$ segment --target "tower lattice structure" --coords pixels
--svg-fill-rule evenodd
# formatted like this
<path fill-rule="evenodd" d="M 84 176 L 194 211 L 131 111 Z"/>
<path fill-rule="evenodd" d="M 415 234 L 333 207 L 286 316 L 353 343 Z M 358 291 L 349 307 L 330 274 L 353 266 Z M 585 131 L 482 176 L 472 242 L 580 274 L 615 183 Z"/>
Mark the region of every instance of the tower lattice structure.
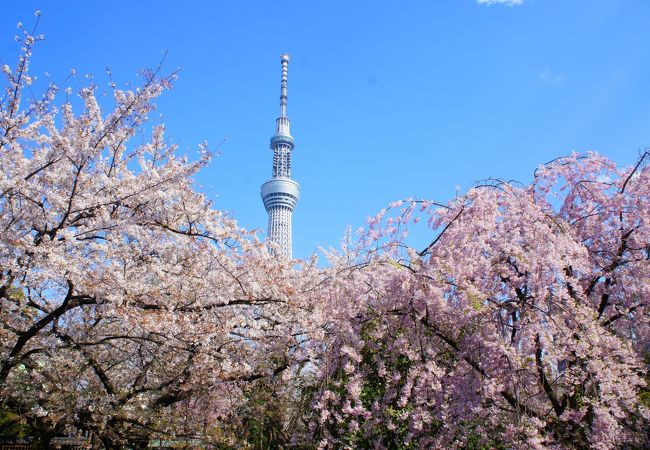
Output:
<path fill-rule="evenodd" d="M 261 186 L 261 196 L 268 215 L 268 239 L 278 245 L 273 247 L 274 253 L 292 259 L 292 216 L 300 194 L 300 185 L 291 178 L 291 156 L 294 146 L 294 140 L 290 133 L 290 119 L 286 116 L 287 100 L 287 78 L 289 55 L 283 54 L 281 58 L 282 69 L 280 103 L 280 115 L 276 120 L 276 130 L 270 141 L 270 147 L 273 151 L 273 163 L 272 178 Z"/>

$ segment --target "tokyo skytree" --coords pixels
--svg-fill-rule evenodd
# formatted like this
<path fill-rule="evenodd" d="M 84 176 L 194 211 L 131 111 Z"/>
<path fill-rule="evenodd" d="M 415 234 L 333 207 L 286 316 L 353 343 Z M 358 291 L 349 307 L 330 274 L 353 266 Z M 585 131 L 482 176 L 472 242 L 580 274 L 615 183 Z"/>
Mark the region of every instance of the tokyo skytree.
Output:
<path fill-rule="evenodd" d="M 282 54 L 281 59 L 282 71 L 280 101 L 280 115 L 276 120 L 276 131 L 270 141 L 270 147 L 273 151 L 273 163 L 272 178 L 261 186 L 261 195 L 265 208 L 268 213 L 268 238 L 278 246 L 273 250 L 277 255 L 292 259 L 292 216 L 300 194 L 300 185 L 291 178 L 291 153 L 294 147 L 294 141 L 290 133 L 290 121 L 286 115 L 287 99 L 287 75 L 289 59 L 289 54 Z"/>

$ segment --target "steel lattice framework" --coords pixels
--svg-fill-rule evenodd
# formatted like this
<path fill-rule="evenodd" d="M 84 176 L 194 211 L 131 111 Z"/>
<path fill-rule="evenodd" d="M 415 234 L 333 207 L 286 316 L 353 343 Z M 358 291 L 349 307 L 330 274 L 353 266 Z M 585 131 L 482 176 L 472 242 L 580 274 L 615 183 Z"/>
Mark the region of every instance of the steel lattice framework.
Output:
<path fill-rule="evenodd" d="M 292 215 L 300 195 L 300 185 L 291 178 L 291 154 L 294 147 L 294 141 L 290 133 L 290 120 L 286 117 L 287 95 L 287 77 L 289 58 L 288 54 L 283 54 L 281 58 L 282 70 L 280 104 L 280 116 L 276 121 L 276 131 L 270 142 L 270 147 L 273 151 L 273 163 L 272 178 L 261 186 L 261 196 L 269 216 L 268 225 L 268 239 L 276 244 L 272 249 L 276 254 L 292 259 Z"/>

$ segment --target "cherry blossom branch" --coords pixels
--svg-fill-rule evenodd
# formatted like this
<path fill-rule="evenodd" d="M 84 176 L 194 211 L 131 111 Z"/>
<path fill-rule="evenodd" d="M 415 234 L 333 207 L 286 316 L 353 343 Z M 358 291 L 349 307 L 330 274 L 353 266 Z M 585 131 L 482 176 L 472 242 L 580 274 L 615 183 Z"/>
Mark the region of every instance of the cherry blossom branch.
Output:
<path fill-rule="evenodd" d="M 641 156 L 630 173 L 626 178 L 620 190 L 621 193 L 624 193 L 627 186 L 629 182 L 633 177 L 634 175 L 638 170 L 641 165 L 648 156 L 650 156 L 650 153 L 647 149 Z"/>
<path fill-rule="evenodd" d="M 558 400 L 546 375 L 542 359 L 543 351 L 539 333 L 537 333 L 535 339 L 535 344 L 536 348 L 535 355 L 535 360 L 540 382 L 548 398 L 552 405 L 557 417 L 560 417 L 565 410 Z"/>
<path fill-rule="evenodd" d="M 28 329 L 20 333 L 12 349 L 5 358 L 0 369 L 0 385 L 5 382 L 11 369 L 19 362 L 16 358 L 31 338 L 36 336 L 39 331 L 59 318 L 72 309 L 82 306 L 96 303 L 96 298 L 83 295 L 73 295 L 74 288 L 72 282 L 68 281 L 68 291 L 61 305 L 39 320 Z"/>
<path fill-rule="evenodd" d="M 451 226 L 461 215 L 464 211 L 465 207 L 463 206 L 458 212 L 452 220 L 446 225 L 438 236 L 424 249 L 417 254 L 421 257 L 425 256 L 442 237 L 444 234 Z"/>

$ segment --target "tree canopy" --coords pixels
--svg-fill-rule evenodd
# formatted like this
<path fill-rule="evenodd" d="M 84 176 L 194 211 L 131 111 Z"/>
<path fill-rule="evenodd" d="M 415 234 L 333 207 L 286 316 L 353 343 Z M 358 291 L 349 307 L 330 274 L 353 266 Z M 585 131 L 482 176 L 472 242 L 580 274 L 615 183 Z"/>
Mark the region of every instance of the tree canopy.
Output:
<path fill-rule="evenodd" d="M 372 218 L 359 238 L 328 254 L 329 264 L 321 269 L 315 259 L 291 262 L 271 255 L 265 244 L 217 209 L 194 187 L 193 175 L 211 159 L 206 145 L 193 160 L 182 157 L 165 137 L 165 126 L 148 122 L 156 98 L 169 88 L 176 75 L 144 70 L 138 89 L 99 88 L 93 81 L 75 93 L 50 83 L 39 98 L 32 95 L 29 65 L 38 36 L 23 30 L 23 50 L 16 67 L 3 66 L 5 78 L 0 107 L 0 409 L 0 433 L 6 436 L 38 435 L 39 443 L 64 433 L 90 432 L 94 446 L 145 445 L 156 439 L 207 447 L 427 448 L 642 448 L 648 445 L 648 303 L 650 299 L 650 156 L 645 152 L 634 167 L 620 168 L 599 154 L 571 155 L 540 166 L 529 186 L 493 179 L 444 204 L 413 199 L 396 203 Z M 431 243 L 420 249 L 408 247 L 404 234 L 422 218 L 430 229 Z M 112 106 L 97 94 L 106 90 L 112 95 Z"/>

